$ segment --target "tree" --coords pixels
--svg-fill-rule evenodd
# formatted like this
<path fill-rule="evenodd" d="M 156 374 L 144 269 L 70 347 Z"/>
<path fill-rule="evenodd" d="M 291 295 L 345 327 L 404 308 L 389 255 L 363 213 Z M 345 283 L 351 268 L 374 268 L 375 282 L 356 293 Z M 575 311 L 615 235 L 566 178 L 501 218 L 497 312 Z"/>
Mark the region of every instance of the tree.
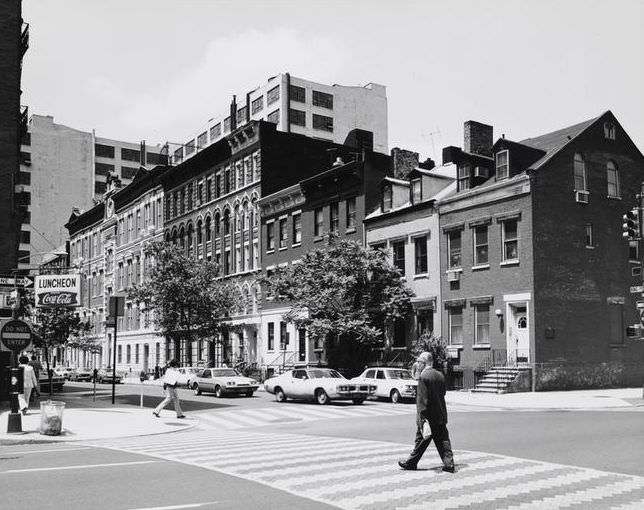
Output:
<path fill-rule="evenodd" d="M 146 256 L 152 257 L 153 263 L 149 274 L 142 283 L 134 286 L 128 292 L 128 297 L 153 312 L 153 321 L 158 334 L 171 339 L 177 344 L 184 339 L 189 347 L 197 339 L 210 340 L 230 326 L 230 315 L 243 306 L 241 293 L 235 284 L 219 279 L 219 269 L 216 263 L 204 259 L 196 260 L 190 257 L 182 249 L 167 243 L 159 242 L 150 244 L 145 250 Z"/>
<path fill-rule="evenodd" d="M 444 371 L 445 364 L 448 360 L 446 344 L 440 337 L 434 336 L 432 332 L 427 331 L 422 333 L 410 350 L 416 358 L 421 352 L 430 352 L 432 355 L 434 363 L 434 367 Z"/>
<path fill-rule="evenodd" d="M 325 247 L 307 253 L 299 263 L 281 268 L 261 279 L 269 296 L 278 301 L 291 303 L 291 308 L 283 317 L 288 322 L 294 323 L 297 328 L 306 328 L 313 339 L 319 342 L 334 336 L 346 344 L 346 360 L 362 357 L 378 342 L 382 340 L 385 325 L 406 317 L 411 309 L 411 299 L 413 292 L 406 286 L 397 269 L 392 266 L 386 253 L 381 250 L 365 249 L 358 242 L 340 239 L 331 235 Z"/>
<path fill-rule="evenodd" d="M 31 310 L 31 316 L 33 320 L 33 325 L 36 335 L 35 346 L 44 348 L 47 372 L 49 379 L 49 383 L 50 395 L 53 390 L 50 367 L 49 356 L 50 349 L 61 346 L 67 345 L 71 338 L 82 336 L 86 336 L 93 326 L 87 321 L 83 321 L 74 311 L 74 309 L 62 308 L 35 308 Z"/>

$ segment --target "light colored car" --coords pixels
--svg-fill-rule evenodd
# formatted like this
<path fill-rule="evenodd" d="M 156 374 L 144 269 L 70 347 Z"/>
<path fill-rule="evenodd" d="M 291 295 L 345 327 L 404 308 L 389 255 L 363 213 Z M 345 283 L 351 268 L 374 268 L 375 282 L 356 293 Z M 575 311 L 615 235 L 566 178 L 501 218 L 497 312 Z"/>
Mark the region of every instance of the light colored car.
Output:
<path fill-rule="evenodd" d="M 84 381 L 88 382 L 92 380 L 93 376 L 93 370 L 89 368 L 78 368 L 71 371 L 68 378 L 69 381 L 75 381 L 79 382 Z"/>
<path fill-rule="evenodd" d="M 191 387 L 196 395 L 200 395 L 203 392 L 213 392 L 219 398 L 225 395 L 236 394 L 242 394 L 248 397 L 252 396 L 259 386 L 259 384 L 256 380 L 240 375 L 234 368 L 207 368 L 202 370 L 191 378 Z"/>
<path fill-rule="evenodd" d="M 117 371 L 115 379 L 113 376 L 112 368 L 108 367 L 103 369 L 99 369 L 97 376 L 97 383 L 112 383 L 114 379 L 114 384 L 118 384 L 122 382 L 122 376 Z"/>
<path fill-rule="evenodd" d="M 179 374 L 177 381 L 177 385 L 180 387 L 186 387 L 191 388 L 191 378 L 200 372 L 204 367 L 181 367 L 176 370 Z"/>
<path fill-rule="evenodd" d="M 74 369 L 71 367 L 57 367 L 55 368 L 54 369 L 54 373 L 68 380 L 70 376 Z"/>
<path fill-rule="evenodd" d="M 413 379 L 409 370 L 400 368 L 381 367 L 367 368 L 363 373 L 350 381 L 359 384 L 371 384 L 376 385 L 375 397 L 390 399 L 392 403 L 397 403 L 404 399 L 416 399 L 417 381 Z"/>
<path fill-rule="evenodd" d="M 62 391 L 65 383 L 65 380 L 63 376 L 57 375 L 53 369 L 50 369 L 52 386 L 52 391 Z M 41 393 L 49 393 L 49 377 L 46 368 L 43 368 L 39 373 L 39 388 Z"/>
<path fill-rule="evenodd" d="M 323 405 L 333 400 L 351 400 L 356 404 L 360 404 L 376 390 L 375 385 L 352 383 L 335 370 L 326 368 L 298 368 L 285 372 L 278 376 L 267 379 L 264 384 L 266 391 L 275 395 L 277 402 L 284 402 L 287 398 L 307 400 L 313 400 Z"/>

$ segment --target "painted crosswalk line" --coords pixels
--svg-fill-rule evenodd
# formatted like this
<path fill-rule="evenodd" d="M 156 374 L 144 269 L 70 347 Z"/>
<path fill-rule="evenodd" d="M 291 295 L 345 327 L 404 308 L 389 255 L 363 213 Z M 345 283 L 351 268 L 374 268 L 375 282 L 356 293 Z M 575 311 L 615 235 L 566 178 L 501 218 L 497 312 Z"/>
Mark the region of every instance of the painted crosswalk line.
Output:
<path fill-rule="evenodd" d="M 497 509 L 517 510 L 540 509 L 600 509 L 629 510 L 644 507 L 644 478 L 590 469 L 473 451 L 455 450 L 456 474 L 443 473 L 435 450 L 428 450 L 417 471 L 401 471 L 395 463 L 407 455 L 410 446 L 387 442 L 279 433 L 261 433 L 244 430 L 224 431 L 198 431 L 152 436 L 97 441 L 87 445 L 117 449 L 197 466 L 254 481 L 300 496 L 348 510 L 380 510 L 396 508 L 401 510 L 468 509 L 472 510 Z"/>

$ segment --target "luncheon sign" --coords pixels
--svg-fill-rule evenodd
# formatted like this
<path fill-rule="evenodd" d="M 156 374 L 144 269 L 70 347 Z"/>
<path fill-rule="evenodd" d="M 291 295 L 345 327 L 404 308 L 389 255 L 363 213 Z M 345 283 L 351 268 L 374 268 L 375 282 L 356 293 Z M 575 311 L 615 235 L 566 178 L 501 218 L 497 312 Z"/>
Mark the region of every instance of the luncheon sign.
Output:
<path fill-rule="evenodd" d="M 76 307 L 80 306 L 80 292 L 81 286 L 79 274 L 66 274 L 64 275 L 41 275 L 35 277 L 35 284 L 34 288 L 37 307 Z"/>

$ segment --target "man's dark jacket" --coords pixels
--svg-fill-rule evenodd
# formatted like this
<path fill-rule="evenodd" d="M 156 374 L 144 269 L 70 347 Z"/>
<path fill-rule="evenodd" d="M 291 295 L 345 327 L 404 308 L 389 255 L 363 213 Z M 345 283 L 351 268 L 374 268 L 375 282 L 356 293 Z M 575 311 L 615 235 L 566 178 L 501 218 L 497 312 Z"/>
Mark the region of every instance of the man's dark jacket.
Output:
<path fill-rule="evenodd" d="M 448 420 L 445 399 L 445 378 L 441 372 L 433 368 L 425 368 L 421 374 L 418 381 L 416 402 L 417 410 L 423 418 L 428 419 L 430 425 L 442 424 L 446 424 Z"/>

